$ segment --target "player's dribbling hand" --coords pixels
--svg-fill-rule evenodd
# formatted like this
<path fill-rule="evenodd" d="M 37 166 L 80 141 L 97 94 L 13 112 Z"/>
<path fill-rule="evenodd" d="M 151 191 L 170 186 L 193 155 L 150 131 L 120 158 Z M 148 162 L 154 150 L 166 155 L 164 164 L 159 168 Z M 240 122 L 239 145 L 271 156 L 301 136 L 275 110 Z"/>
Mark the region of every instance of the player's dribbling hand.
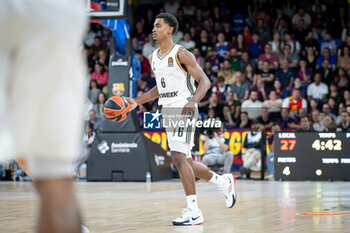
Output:
<path fill-rule="evenodd" d="M 181 113 L 181 115 L 186 116 L 190 114 L 191 114 L 192 117 L 194 114 L 194 110 L 196 106 L 196 102 L 192 100 L 189 101 L 189 102 L 185 104 Z"/>
<path fill-rule="evenodd" d="M 128 102 L 130 106 L 130 111 L 131 111 L 136 108 L 138 104 L 136 103 L 135 99 L 127 97 L 124 97 Z"/>

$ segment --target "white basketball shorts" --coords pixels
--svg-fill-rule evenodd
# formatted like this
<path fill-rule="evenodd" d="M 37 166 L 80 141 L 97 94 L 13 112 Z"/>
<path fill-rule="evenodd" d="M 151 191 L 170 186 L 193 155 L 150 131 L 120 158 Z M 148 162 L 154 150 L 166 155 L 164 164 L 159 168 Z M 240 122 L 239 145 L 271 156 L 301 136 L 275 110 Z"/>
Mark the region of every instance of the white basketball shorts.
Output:
<path fill-rule="evenodd" d="M 0 30 L 2 34 L 0 40 L 0 162 L 18 156 L 23 156 L 28 160 L 30 173 L 36 177 L 50 177 L 65 176 L 72 170 L 70 165 L 80 152 L 83 121 L 83 108 L 86 84 L 85 77 L 85 70 L 81 47 L 82 40 L 87 23 L 86 17 L 80 0 L 62 0 L 58 1 L 36 0 L 2 0 L 0 10 Z"/>
<path fill-rule="evenodd" d="M 179 152 L 186 154 L 186 158 L 191 158 L 191 150 L 194 145 L 194 134 L 196 129 L 195 124 L 198 118 L 198 107 L 196 106 L 193 117 L 189 115 L 187 116 L 182 116 L 181 113 L 185 104 L 189 101 L 185 99 L 185 100 L 180 101 L 170 104 L 162 106 L 162 120 L 163 126 L 166 130 L 167 134 L 168 145 L 170 149 L 170 151 L 174 151 Z"/>

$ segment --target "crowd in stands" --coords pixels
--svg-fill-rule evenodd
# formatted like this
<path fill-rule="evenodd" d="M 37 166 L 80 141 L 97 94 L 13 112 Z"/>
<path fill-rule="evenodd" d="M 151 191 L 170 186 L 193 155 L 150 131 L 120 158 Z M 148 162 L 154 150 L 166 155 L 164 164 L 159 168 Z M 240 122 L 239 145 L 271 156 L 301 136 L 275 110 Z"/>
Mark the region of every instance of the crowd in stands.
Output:
<path fill-rule="evenodd" d="M 314 0 L 295 1 L 291 0 L 209 1 L 211 0 L 196 1 L 186 0 L 182 1 L 168 0 L 157 7 L 145 5 L 139 8 L 135 25 L 131 33 L 131 45 L 141 63 L 141 78 L 138 82 L 136 96 L 146 92 L 156 84 L 147 57 L 157 48 L 151 33 L 156 14 L 163 12 L 173 13 L 179 21 L 179 30 L 172 39 L 193 53 L 197 62 L 211 81 L 212 87 L 199 105 L 201 119 L 217 118 L 224 122 L 227 128 L 250 128 L 253 121 L 258 120 L 268 131 L 275 121 L 282 129 L 306 131 L 350 131 L 350 90 L 349 86 L 350 64 L 350 24 L 347 1 Z M 97 119 L 101 119 L 103 103 L 106 99 L 105 90 L 108 79 L 108 45 L 111 32 L 94 23 L 85 41 L 87 62 L 91 78 L 87 103 L 95 114 L 88 113 L 87 120 L 92 121 L 91 114 Z M 140 122 L 144 111 L 151 111 L 157 108 L 157 100 L 138 107 L 136 111 Z M 304 118 L 308 120 L 309 128 L 302 124 Z"/>

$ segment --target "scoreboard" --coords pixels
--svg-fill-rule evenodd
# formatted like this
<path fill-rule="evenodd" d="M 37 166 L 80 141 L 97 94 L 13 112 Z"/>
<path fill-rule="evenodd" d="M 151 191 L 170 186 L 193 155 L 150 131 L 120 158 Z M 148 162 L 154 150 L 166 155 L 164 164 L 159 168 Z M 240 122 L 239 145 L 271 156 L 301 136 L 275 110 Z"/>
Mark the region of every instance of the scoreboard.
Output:
<path fill-rule="evenodd" d="M 340 132 L 335 133 L 325 132 L 280 132 L 275 134 L 275 156 L 274 160 L 275 168 L 275 180 L 345 180 L 350 181 L 350 133 Z"/>

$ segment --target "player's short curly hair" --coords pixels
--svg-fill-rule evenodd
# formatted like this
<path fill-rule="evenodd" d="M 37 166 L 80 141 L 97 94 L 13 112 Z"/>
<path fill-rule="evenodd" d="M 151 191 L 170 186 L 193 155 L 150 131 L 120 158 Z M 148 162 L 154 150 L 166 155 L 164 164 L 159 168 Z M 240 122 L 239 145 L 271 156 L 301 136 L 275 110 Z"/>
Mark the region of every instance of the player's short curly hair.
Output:
<path fill-rule="evenodd" d="M 172 35 L 176 34 L 178 30 L 178 22 L 175 16 L 169 13 L 161 13 L 156 16 L 156 20 L 158 18 L 162 18 L 165 22 L 166 23 L 171 27 L 175 28 L 174 29 L 172 33 Z"/>

